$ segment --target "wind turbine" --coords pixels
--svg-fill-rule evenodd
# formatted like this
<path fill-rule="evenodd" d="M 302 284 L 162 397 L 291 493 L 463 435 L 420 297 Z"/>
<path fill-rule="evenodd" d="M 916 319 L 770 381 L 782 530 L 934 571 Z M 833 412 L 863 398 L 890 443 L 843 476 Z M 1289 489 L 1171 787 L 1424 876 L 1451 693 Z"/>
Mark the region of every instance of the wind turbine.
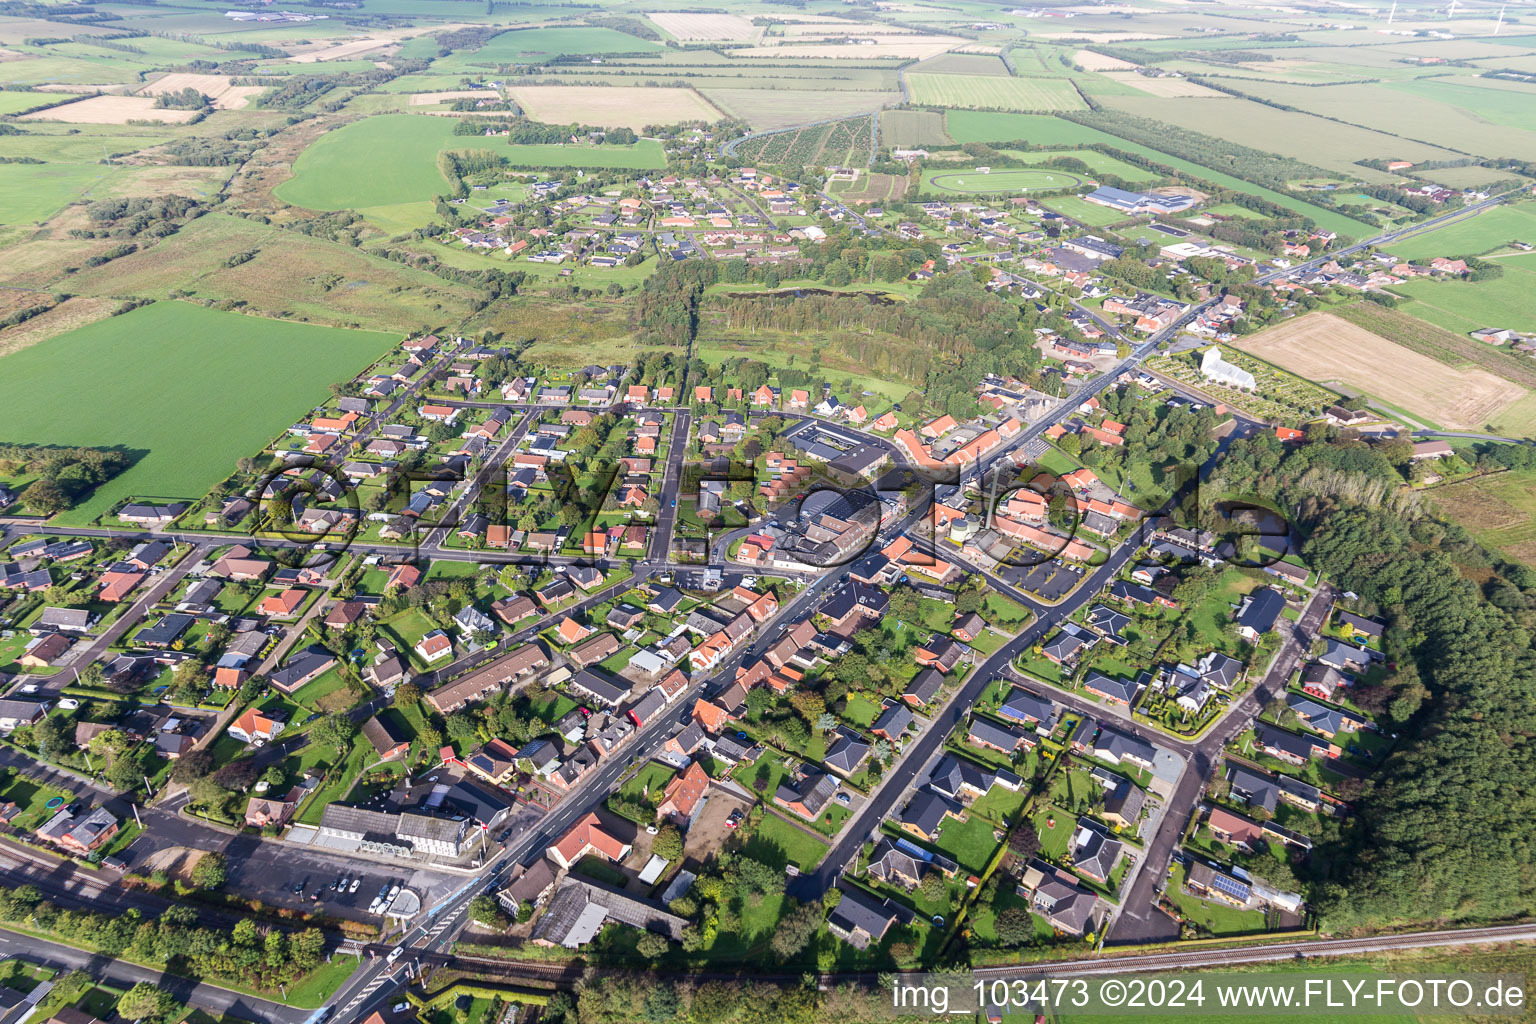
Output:
<path fill-rule="evenodd" d="M 1447 12 L 1447 16 L 1448 20 L 1454 17 L 1454 14 L 1459 0 L 1451 0 Z"/>
<path fill-rule="evenodd" d="M 1393 0 L 1392 6 L 1389 12 L 1388 25 L 1390 26 L 1393 22 L 1395 18 L 1395 14 L 1397 7 L 1397 0 Z"/>
<path fill-rule="evenodd" d="M 1505 8 L 1501 6 L 1496 25 L 1494 35 L 1498 35 L 1501 31 Z"/>

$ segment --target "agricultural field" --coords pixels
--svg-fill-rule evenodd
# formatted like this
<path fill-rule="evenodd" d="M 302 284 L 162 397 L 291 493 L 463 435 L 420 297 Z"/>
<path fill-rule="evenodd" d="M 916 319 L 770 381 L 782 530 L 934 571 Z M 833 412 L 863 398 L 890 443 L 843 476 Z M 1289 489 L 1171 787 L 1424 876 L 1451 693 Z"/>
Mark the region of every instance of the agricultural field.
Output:
<path fill-rule="evenodd" d="M 1243 83 L 1244 93 L 1306 109 L 1348 111 L 1349 121 L 1377 131 L 1404 137 L 1393 153 L 1394 157 L 1414 145 L 1407 139 L 1428 138 L 1461 153 L 1496 153 L 1528 159 L 1536 157 L 1536 131 L 1509 130 L 1536 111 L 1529 101 L 1528 94 L 1434 82 L 1337 84 L 1314 87 L 1257 81 Z"/>
<path fill-rule="evenodd" d="M 727 87 L 706 87 L 701 90 L 708 100 L 726 114 L 746 122 L 755 130 L 770 131 L 821 120 L 866 115 L 885 105 L 899 100 L 899 93 L 892 91 L 872 91 L 834 88 L 818 89 L 772 87 L 756 78 L 748 78 Z M 798 81 L 801 86 L 813 84 L 808 81 Z M 906 113 L 882 111 L 882 117 L 889 113 Z"/>
<path fill-rule="evenodd" d="M 1258 196 L 1311 218 L 1319 225 L 1355 237 L 1369 237 L 1377 233 L 1377 228 L 1325 208 L 1289 197 L 1218 171 L 1084 125 L 1049 115 L 1003 113 L 954 110 L 946 115 L 946 127 L 957 143 L 976 142 L 1006 143 L 1020 140 L 1043 145 L 1079 145 L 1087 143 L 1102 143 L 1199 176 L 1216 184 Z"/>
<path fill-rule="evenodd" d="M 546 59 L 568 54 L 590 55 L 614 53 L 649 53 L 661 49 L 661 44 L 607 28 L 595 27 L 569 26 L 559 27 L 516 29 L 495 36 L 479 49 L 451 55 L 433 62 L 433 71 L 437 73 L 484 68 L 533 59 Z"/>
<path fill-rule="evenodd" d="M 8 115 L 30 110 L 41 105 L 54 103 L 59 100 L 59 95 L 43 92 L 20 90 L 0 91 L 0 115 Z"/>
<path fill-rule="evenodd" d="M 921 62 L 910 69 L 909 73 L 998 76 L 1011 77 L 1007 67 L 1000 57 L 984 54 L 947 53 Z"/>
<path fill-rule="evenodd" d="M 743 41 L 751 39 L 758 31 L 749 18 L 736 14 L 714 13 L 659 12 L 648 14 L 649 19 L 666 33 L 681 41 Z"/>
<path fill-rule="evenodd" d="M 625 127 L 639 132 L 648 125 L 676 123 L 682 121 L 715 121 L 721 114 L 692 89 L 653 87 L 518 86 L 508 90 L 511 97 L 529 117 L 547 123 L 579 123 L 611 128 Z"/>
<path fill-rule="evenodd" d="M 633 146 L 542 145 L 508 146 L 504 141 L 453 135 L 453 119 L 409 114 L 389 114 L 366 118 L 326 134 L 300 154 L 294 165 L 294 177 L 275 188 L 277 197 L 296 206 L 319 210 L 355 209 L 367 216 L 378 210 L 386 219 L 399 214 L 389 208 L 418 203 L 412 213 L 431 219 L 431 200 L 447 191 L 447 183 L 437 167 L 438 153 L 451 150 L 489 150 L 506 156 L 512 164 L 543 167 L 569 166 L 655 168 L 664 165 L 659 145 L 645 140 Z M 376 155 L 389 151 L 391 159 L 381 162 Z"/>
<path fill-rule="evenodd" d="M 1478 368 L 1455 368 L 1405 348 L 1341 318 L 1325 313 L 1312 313 L 1242 339 L 1243 350 L 1301 376 L 1328 385 L 1334 384 L 1377 398 L 1431 425 L 1447 429 L 1481 429 L 1497 420 L 1502 413 L 1527 394 L 1526 388 Z"/>
<path fill-rule="evenodd" d="M 892 148 L 920 148 L 945 145 L 953 143 L 944 127 L 944 113 L 932 111 L 889 110 L 881 112 L 879 122 L 880 138 L 883 145 Z"/>
<path fill-rule="evenodd" d="M 1247 99 L 1212 94 L 1214 98 L 1170 100 L 1157 96 L 1109 97 L 1106 105 L 1125 112 L 1197 131 L 1209 131 L 1212 125 L 1221 125 L 1221 137 L 1251 147 L 1291 157 L 1334 171 L 1372 181 L 1396 180 L 1392 175 L 1359 166 L 1355 161 L 1386 156 L 1416 161 L 1455 159 L 1451 151 L 1303 112 L 1279 110 Z M 1181 80 L 1143 79 L 1148 82 Z"/>
<path fill-rule="evenodd" d="M 1064 79 L 1033 79 L 977 75 L 931 74 L 910 73 L 906 76 L 913 104 L 951 108 L 994 109 L 1024 111 L 1076 110 L 1086 109 L 1086 104 L 1071 82 Z"/>
<path fill-rule="evenodd" d="M 87 523 L 125 497 L 197 499 L 229 472 L 235 459 L 256 452 L 297 417 L 326 398 L 328 384 L 356 372 L 399 340 L 399 334 L 343 330 L 212 311 L 189 303 L 160 302 L 78 329 L 0 359 L 0 370 L 13 394 L 0 410 L 0 436 L 43 444 L 121 446 L 138 456 L 133 467 L 101 488 L 83 505 L 63 515 L 69 523 Z"/>
<path fill-rule="evenodd" d="M 1021 194 L 1037 191 L 1052 191 L 1075 187 L 1084 184 L 1085 179 L 1077 174 L 1054 168 L 997 168 L 984 175 L 975 171 L 924 170 L 922 176 L 922 191 L 926 194 L 949 195 L 981 195 L 988 196 Z M 1116 215 L 1116 220 L 1125 218 Z M 1106 209 L 1105 213 L 1115 213 Z"/>
<path fill-rule="evenodd" d="M 1168 77 L 1151 77 L 1131 71 L 1109 71 L 1104 74 L 1105 78 L 1137 92 L 1166 99 L 1198 97 L 1202 98 L 1219 97 L 1224 95 L 1216 90 L 1184 78 Z"/>
<path fill-rule="evenodd" d="M 1032 151 L 1002 150 L 1008 155 L 1042 163 L 1058 157 L 1067 157 L 1081 161 L 1094 172 L 1114 175 L 1131 182 L 1150 182 L 1158 180 L 1156 175 L 1139 167 L 1095 150 L 1086 149 L 1074 150 L 1065 149 L 1050 151 Z"/>
<path fill-rule="evenodd" d="M 115 172 L 111 168 L 86 164 L 0 164 L 0 225 L 19 225 L 45 221 L 70 202 L 89 196 L 91 190 L 99 186 Z"/>
<path fill-rule="evenodd" d="M 1394 243 L 1388 248 L 1391 253 L 1407 260 L 1423 260 L 1438 256 L 1461 256 L 1487 253 L 1505 246 L 1514 241 L 1536 243 L 1536 202 L 1500 204 L 1448 225 Z"/>
<path fill-rule="evenodd" d="M 823 165 L 844 166 L 868 164 L 872 149 L 874 125 L 872 117 L 843 120 L 749 139 L 736 149 L 735 155 L 741 159 L 768 164 L 799 166 Z"/>
<path fill-rule="evenodd" d="M 1404 311 L 1458 334 L 1465 334 L 1482 327 L 1507 327 L 1526 333 L 1536 333 L 1536 308 L 1531 301 L 1532 289 L 1536 287 L 1536 258 L 1524 253 L 1497 258 L 1506 271 L 1501 278 L 1481 281 L 1417 279 L 1391 287 L 1393 292 L 1413 299 Z"/>
<path fill-rule="evenodd" d="M 197 90 L 212 99 L 215 109 L 240 109 L 249 105 L 254 97 L 259 95 L 266 90 L 259 86 L 233 86 L 230 76 L 178 72 L 162 76 L 137 90 L 138 95 L 153 96 L 178 92 L 189 87 Z"/>
<path fill-rule="evenodd" d="M 1436 487 L 1428 495 L 1447 517 L 1467 528 L 1479 542 L 1511 559 L 1536 567 L 1536 470 L 1513 470 L 1469 479 Z"/>
<path fill-rule="evenodd" d="M 22 115 L 22 120 L 45 120 L 79 124 L 121 125 L 134 121 L 156 121 L 169 124 L 183 124 L 199 116 L 197 111 L 177 109 L 157 109 L 153 98 L 146 96 L 128 96 L 100 95 Z"/>

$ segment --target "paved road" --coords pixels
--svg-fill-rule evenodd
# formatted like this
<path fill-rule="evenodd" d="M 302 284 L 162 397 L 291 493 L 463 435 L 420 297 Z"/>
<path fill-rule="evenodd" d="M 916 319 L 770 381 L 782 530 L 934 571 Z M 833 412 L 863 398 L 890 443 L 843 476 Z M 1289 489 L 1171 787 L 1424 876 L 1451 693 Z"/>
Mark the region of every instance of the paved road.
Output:
<path fill-rule="evenodd" d="M 33 937 L 8 931 L 0 927 L 0 952 L 7 957 L 23 957 L 29 961 L 60 971 L 85 970 L 94 978 L 127 989 L 140 982 L 149 982 L 170 993 L 179 1001 L 211 1012 L 269 1024 L 302 1024 L 313 1012 L 164 973 Z"/>
<path fill-rule="evenodd" d="M 1289 675 L 1319 629 L 1336 595 L 1326 584 L 1317 587 L 1299 619 L 1284 638 L 1264 678 L 1228 710 L 1224 717 L 1185 754 L 1188 766 L 1167 806 L 1167 818 L 1146 848 L 1140 870 L 1121 901 L 1123 909 L 1110 934 L 1110 942 L 1117 944 L 1177 938 L 1177 925 L 1153 908 L 1189 812 L 1195 805 L 1228 740 L 1242 731 L 1263 709 L 1266 704 L 1284 691 Z"/>

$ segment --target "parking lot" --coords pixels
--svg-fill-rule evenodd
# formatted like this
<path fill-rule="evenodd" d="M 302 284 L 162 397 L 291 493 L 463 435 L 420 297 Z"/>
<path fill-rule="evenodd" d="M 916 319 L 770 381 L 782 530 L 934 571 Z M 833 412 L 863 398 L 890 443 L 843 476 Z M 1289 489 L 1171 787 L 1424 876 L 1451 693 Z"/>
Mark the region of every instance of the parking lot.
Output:
<path fill-rule="evenodd" d="M 398 885 L 415 891 L 425 908 L 432 906 L 463 884 L 465 876 L 432 870 L 410 861 L 387 863 L 342 856 L 290 844 L 264 841 L 252 836 L 233 836 L 185 823 L 172 834 L 160 828 L 145 833 L 123 854 L 130 871 L 146 874 L 157 869 L 173 873 L 193 860 L 193 850 L 222 851 L 227 861 L 228 888 L 261 900 L 264 904 L 314 911 L 361 921 L 378 921 L 368 909 L 383 888 Z M 331 887 L 343 877 L 348 880 L 345 893 Z M 355 890 L 350 883 L 359 880 Z"/>

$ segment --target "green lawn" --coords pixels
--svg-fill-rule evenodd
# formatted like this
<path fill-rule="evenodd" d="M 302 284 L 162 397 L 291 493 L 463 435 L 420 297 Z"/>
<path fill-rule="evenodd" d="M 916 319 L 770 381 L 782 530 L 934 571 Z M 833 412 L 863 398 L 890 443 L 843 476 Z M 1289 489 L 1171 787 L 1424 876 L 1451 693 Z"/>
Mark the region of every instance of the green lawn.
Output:
<path fill-rule="evenodd" d="M 122 447 L 143 456 L 126 472 L 101 487 L 85 504 L 61 516 L 60 523 L 87 523 L 125 497 L 197 499 L 232 470 L 236 459 L 259 451 L 271 437 L 325 397 L 327 384 L 350 375 L 395 343 L 391 335 L 283 322 L 214 311 L 185 303 L 160 302 L 70 332 L 0 359 L 0 373 L 11 393 L 0 407 L 0 436 L 36 443 Z"/>
<path fill-rule="evenodd" d="M 849 698 L 842 714 L 843 719 L 861 728 L 866 729 L 877 719 L 881 712 L 881 706 L 874 701 L 861 695 L 856 695 Z"/>
<path fill-rule="evenodd" d="M 647 53 L 661 49 L 660 43 L 602 27 L 571 26 L 512 30 L 493 37 L 487 44 L 476 50 L 457 53 L 434 62 L 432 69 L 436 72 L 476 67 L 493 67 L 530 58 L 546 58 L 569 54 Z"/>
<path fill-rule="evenodd" d="M 983 870 L 998 846 L 992 822 L 978 815 L 967 815 L 966 821 L 958 821 L 952 818 L 945 821 L 934 844 L 968 870 L 978 873 Z"/>
<path fill-rule="evenodd" d="M 1185 872 L 1184 865 L 1175 863 L 1171 869 L 1166 891 L 1169 898 L 1187 918 L 1206 927 L 1214 936 L 1238 935 L 1264 931 L 1266 922 L 1263 912 L 1242 910 L 1219 902 L 1206 900 L 1184 891 Z"/>
<path fill-rule="evenodd" d="M 805 872 L 815 868 L 828 851 L 828 845 L 773 813 L 765 811 L 761 821 L 745 845 L 745 852 L 753 858 L 776 867 L 792 863 Z"/>

